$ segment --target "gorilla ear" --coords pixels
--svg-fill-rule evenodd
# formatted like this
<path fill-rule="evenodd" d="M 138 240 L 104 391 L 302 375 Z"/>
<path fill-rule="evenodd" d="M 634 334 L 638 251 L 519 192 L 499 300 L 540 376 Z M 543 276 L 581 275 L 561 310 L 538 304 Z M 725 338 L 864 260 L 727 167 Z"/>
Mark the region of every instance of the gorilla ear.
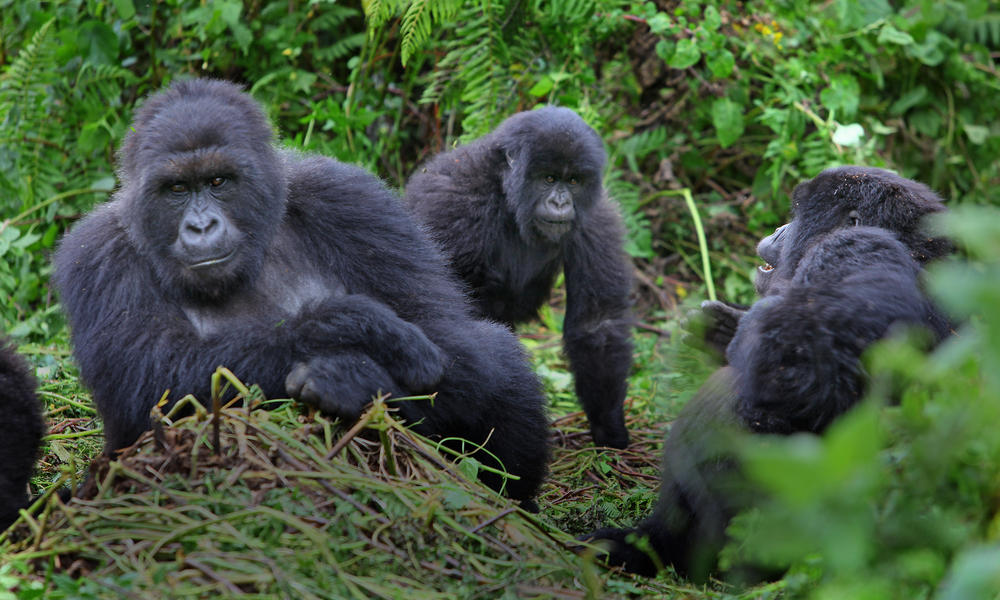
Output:
<path fill-rule="evenodd" d="M 515 163 L 515 158 L 513 154 L 508 148 L 504 150 L 506 160 L 508 167 L 513 168 Z"/>
<path fill-rule="evenodd" d="M 857 210 L 853 210 L 848 214 L 848 218 L 850 221 L 850 226 L 856 226 L 860 225 L 860 218 Z"/>

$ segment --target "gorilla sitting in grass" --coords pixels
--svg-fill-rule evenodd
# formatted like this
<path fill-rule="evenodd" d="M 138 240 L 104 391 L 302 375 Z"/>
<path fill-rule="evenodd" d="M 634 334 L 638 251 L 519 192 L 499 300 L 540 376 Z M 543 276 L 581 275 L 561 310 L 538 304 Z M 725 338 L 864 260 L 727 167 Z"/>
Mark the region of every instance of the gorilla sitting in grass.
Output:
<path fill-rule="evenodd" d="M 188 79 L 146 99 L 118 153 L 120 185 L 112 199 L 89 214 L 63 239 L 55 256 L 55 281 L 70 322 L 75 359 L 105 423 L 107 453 L 129 445 L 150 426 L 149 411 L 168 388 L 172 402 L 190 393 L 205 402 L 209 399 L 210 375 L 221 364 L 260 388 L 269 397 L 291 396 L 347 421 L 356 420 L 373 395 L 386 392 L 395 398 L 436 392 L 434 399 L 393 403 L 416 431 L 459 447 L 458 437 L 473 443 L 478 461 L 516 476 L 510 480 L 482 470 L 481 479 L 517 499 L 531 500 L 545 474 L 548 455 L 548 424 L 541 389 L 516 338 L 506 327 L 476 318 L 437 250 L 407 214 L 400 200 L 369 172 L 329 159 L 275 148 L 271 126 L 260 106 L 232 83 Z"/>
<path fill-rule="evenodd" d="M 748 432 L 767 434 L 820 433 L 861 399 L 867 382 L 859 359 L 867 347 L 900 326 L 924 326 L 938 341 L 951 332 L 949 321 L 925 296 L 920 279 L 924 264 L 951 252 L 949 240 L 929 234 L 921 227 L 924 216 L 945 210 L 940 198 L 924 185 L 876 168 L 842 167 L 827 170 L 796 188 L 793 195 L 793 220 L 759 243 L 758 253 L 767 263 L 759 269 L 755 283 L 761 297 L 740 319 L 726 353 L 729 365 L 718 370 L 686 405 L 669 432 L 665 443 L 660 497 L 652 515 L 631 528 L 605 528 L 583 537 L 604 544 L 607 562 L 633 572 L 652 576 L 665 565 L 695 580 L 704 580 L 715 568 L 728 523 L 741 510 L 753 505 L 753 491 L 740 474 L 732 448 L 735 433 Z"/>

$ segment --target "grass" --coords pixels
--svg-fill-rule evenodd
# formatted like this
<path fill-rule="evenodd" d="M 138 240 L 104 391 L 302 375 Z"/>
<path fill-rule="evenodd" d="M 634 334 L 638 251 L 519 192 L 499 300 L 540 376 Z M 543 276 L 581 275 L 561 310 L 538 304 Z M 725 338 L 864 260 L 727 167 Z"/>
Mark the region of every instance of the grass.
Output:
<path fill-rule="evenodd" d="M 270 410 L 247 410 L 263 402 L 254 388 L 244 389 L 239 403 L 218 410 L 218 421 L 203 410 L 175 422 L 168 416 L 115 462 L 99 459 L 89 466 L 91 477 L 67 504 L 52 491 L 84 472 L 103 441 L 96 415 L 63 347 L 25 348 L 39 368 L 51 428 L 35 487 L 44 492 L 37 518 L 24 518 L 0 539 L 0 598 L 174 598 L 178 597 L 305 598 L 680 598 L 769 597 L 780 593 L 782 582 L 743 592 L 717 584 L 705 589 L 689 587 L 666 572 L 653 581 L 618 573 L 595 564 L 589 552 L 578 553 L 577 535 L 607 524 L 628 525 L 648 513 L 655 499 L 663 428 L 697 383 L 697 370 L 672 370 L 668 365 L 699 362 L 677 341 L 652 333 L 636 332 L 637 351 L 627 410 L 632 442 L 624 452 L 594 448 L 572 392 L 572 381 L 560 352 L 559 314 L 546 311 L 541 324 L 522 331 L 552 402 L 554 456 L 550 476 L 539 497 L 540 514 L 530 514 L 475 481 L 475 461 L 444 459 L 433 443 L 410 431 L 395 418 L 391 402 L 376 400 L 358 425 L 349 429 L 289 400 L 268 400 Z M 676 323 L 657 323 L 655 328 L 674 329 Z"/>

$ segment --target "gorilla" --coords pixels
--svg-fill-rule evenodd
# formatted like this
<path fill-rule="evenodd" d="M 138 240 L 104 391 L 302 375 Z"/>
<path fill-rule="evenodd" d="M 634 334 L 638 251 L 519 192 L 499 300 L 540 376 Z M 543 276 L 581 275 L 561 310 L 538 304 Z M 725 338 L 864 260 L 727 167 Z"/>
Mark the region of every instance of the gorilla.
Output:
<path fill-rule="evenodd" d="M 761 298 L 741 317 L 727 349 L 728 365 L 716 371 L 682 410 L 665 441 L 660 494 L 653 514 L 630 529 L 604 528 L 583 537 L 588 540 L 605 542 L 607 563 L 647 576 L 670 564 L 680 575 L 702 581 L 714 570 L 729 521 L 740 511 L 754 504 L 755 489 L 740 473 L 734 444 L 741 434 L 822 433 L 830 423 L 860 400 L 866 383 L 859 357 L 867 347 L 901 325 L 925 326 L 939 342 L 952 330 L 947 318 L 925 297 L 920 280 L 924 264 L 952 252 L 949 241 L 921 229 L 922 217 L 945 210 L 940 198 L 925 186 L 880 169 L 855 167 L 829 169 L 794 190 L 793 220 L 759 243 L 758 252 L 765 262 L 754 281 Z"/>
<path fill-rule="evenodd" d="M 793 211 L 800 213 L 809 210 L 809 229 L 790 231 L 791 223 L 779 228 L 775 233 L 762 241 L 758 251 L 766 264 L 758 268 L 754 287 L 761 298 L 781 288 L 774 286 L 773 264 L 766 261 L 797 260 L 805 249 L 802 236 L 811 237 L 844 225 L 865 225 L 892 230 L 910 250 L 911 256 L 921 265 L 952 252 L 949 241 L 940 237 L 926 237 L 920 223 L 924 215 L 944 210 L 937 195 L 923 184 L 882 169 L 857 166 L 847 166 L 827 169 L 811 180 L 800 184 L 793 192 Z M 723 301 L 704 301 L 702 305 L 705 327 L 701 333 L 707 347 L 724 356 L 741 320 L 749 307 Z M 796 248 L 797 255 L 778 257 L 782 245 L 776 242 L 786 237 L 793 240 L 789 248 Z M 820 206 L 831 206 L 831 211 L 821 210 Z M 928 324 L 935 330 L 942 323 Z"/>
<path fill-rule="evenodd" d="M 563 269 L 567 296 L 563 340 L 574 377 L 577 395 L 587 415 L 594 443 L 601 446 L 624 448 L 629 444 L 623 409 L 632 352 L 630 307 L 631 265 L 623 250 L 623 227 L 619 213 L 607 197 L 601 180 L 606 158 L 601 138 L 575 113 L 567 108 L 546 107 L 513 115 L 491 133 L 471 143 L 436 156 L 413 175 L 405 188 L 405 202 L 444 250 L 455 272 L 467 285 L 479 314 L 510 326 L 536 317 L 539 307 L 547 300 L 559 269 Z"/>
<path fill-rule="evenodd" d="M 530 502 L 545 474 L 548 454 L 548 426 L 543 393 L 515 336 L 502 326 L 476 318 L 438 251 L 408 215 L 400 199 L 368 172 L 330 159 L 275 148 L 270 124 L 260 106 L 234 84 L 213 80 L 186 80 L 146 99 L 118 153 L 120 185 L 111 200 L 86 215 L 62 240 L 55 256 L 55 281 L 70 322 L 75 359 L 104 421 L 107 453 L 133 443 L 150 426 L 149 411 L 168 388 L 173 401 L 187 394 L 208 399 L 211 373 L 221 364 L 258 385 L 268 397 L 290 396 L 347 421 L 356 419 L 373 395 L 382 392 L 398 397 L 435 392 L 433 400 L 398 402 L 399 413 L 422 435 L 473 442 L 480 463 L 504 469 L 516 478 L 507 479 L 482 471 L 482 480 L 516 499 Z"/>
<path fill-rule="evenodd" d="M 27 485 L 36 461 L 42 437 L 45 433 L 42 406 L 35 393 L 36 383 L 23 359 L 16 354 L 8 342 L 0 339 L 0 441 L 0 531 L 4 530 L 17 519 L 19 510 L 28 504 Z"/>

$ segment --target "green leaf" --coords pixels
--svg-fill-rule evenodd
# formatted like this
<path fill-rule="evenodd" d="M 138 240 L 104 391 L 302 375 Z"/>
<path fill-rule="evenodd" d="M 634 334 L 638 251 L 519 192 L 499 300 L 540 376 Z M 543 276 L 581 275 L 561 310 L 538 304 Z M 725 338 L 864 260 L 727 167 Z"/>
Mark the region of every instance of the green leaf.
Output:
<path fill-rule="evenodd" d="M 709 55 L 706 60 L 707 65 L 713 76 L 720 79 L 729 77 L 732 73 L 735 66 L 735 60 L 733 55 L 729 50 L 723 49 Z"/>
<path fill-rule="evenodd" d="M 717 31 L 721 26 L 721 17 L 717 8 L 713 5 L 709 5 L 705 10 L 703 17 L 702 26 L 709 31 Z"/>
<path fill-rule="evenodd" d="M 833 142 L 841 146 L 852 147 L 860 146 L 865 134 L 864 128 L 859 123 L 850 123 L 852 124 L 839 125 L 832 136 Z"/>
<path fill-rule="evenodd" d="M 120 17 L 124 20 L 131 20 L 135 14 L 135 8 L 132 0 L 113 0 L 114 6 Z"/>
<path fill-rule="evenodd" d="M 457 467 L 459 472 L 464 476 L 471 481 L 475 481 L 477 478 L 480 466 L 479 461 L 471 457 L 465 457 L 458 462 Z"/>
<path fill-rule="evenodd" d="M 727 98 L 721 98 L 714 102 L 711 109 L 712 122 L 716 129 L 720 145 L 724 148 L 728 147 L 742 135 L 745 127 L 742 106 Z"/>
<path fill-rule="evenodd" d="M 908 33 L 899 30 L 887 23 L 881 29 L 877 41 L 880 45 L 890 43 L 905 46 L 914 44 L 914 38 Z"/>
<path fill-rule="evenodd" d="M 691 38 L 679 40 L 673 54 L 668 62 L 668 66 L 674 69 L 684 69 L 690 67 L 698 62 L 701 57 L 701 52 L 697 45 L 695 40 Z"/>
<path fill-rule="evenodd" d="M 943 62 L 946 56 L 945 50 L 953 47 L 953 43 L 946 36 L 936 31 L 932 30 L 928 32 L 923 43 L 913 45 L 907 49 L 916 59 L 929 66 L 936 66 Z"/>
<path fill-rule="evenodd" d="M 80 25 L 77 35 L 77 43 L 82 54 L 87 62 L 96 65 L 108 65 L 117 63 L 119 50 L 118 39 L 113 30 L 107 24 L 92 19 Z"/>
<path fill-rule="evenodd" d="M 821 91 L 820 98 L 823 105 L 836 112 L 839 117 L 852 118 L 856 114 L 860 99 L 860 86 L 858 82 L 851 74 L 839 74 L 831 77 L 830 86 Z"/>
<path fill-rule="evenodd" d="M 528 93 L 533 96 L 540 97 L 547 95 L 554 87 L 554 82 L 552 78 L 545 74 L 533 87 L 529 89 Z"/>
<path fill-rule="evenodd" d="M 972 124 L 963 124 L 963 128 L 967 137 L 969 138 L 970 142 L 976 145 L 981 145 L 986 141 L 989 136 L 990 132 L 989 128 L 985 126 Z"/>
<path fill-rule="evenodd" d="M 83 154 L 88 155 L 96 150 L 106 148 L 110 142 L 110 137 L 102 122 L 92 122 L 84 125 L 81 130 L 77 142 L 77 148 Z"/>
<path fill-rule="evenodd" d="M 897 116 L 906 113 L 909 109 L 922 104 L 926 101 L 929 95 L 927 88 L 921 84 L 911 89 L 890 106 L 889 111 L 891 115 Z"/>

